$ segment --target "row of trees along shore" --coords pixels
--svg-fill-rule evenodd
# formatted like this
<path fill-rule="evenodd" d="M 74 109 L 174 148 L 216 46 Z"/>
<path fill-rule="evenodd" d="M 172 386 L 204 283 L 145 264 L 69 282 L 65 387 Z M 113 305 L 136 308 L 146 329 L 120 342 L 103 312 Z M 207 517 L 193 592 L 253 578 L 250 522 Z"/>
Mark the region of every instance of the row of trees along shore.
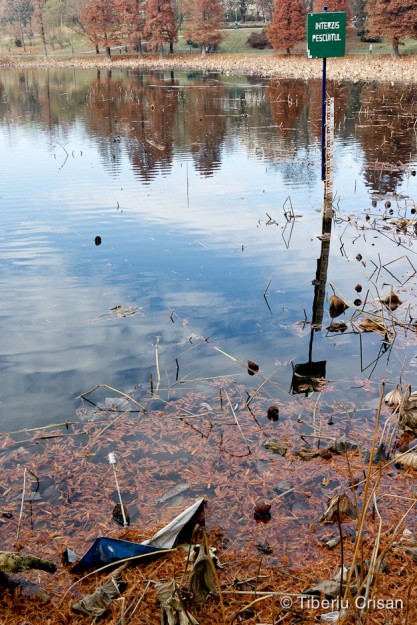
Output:
<path fill-rule="evenodd" d="M 126 46 L 142 55 L 145 41 L 147 51 L 158 51 L 162 55 L 167 48 L 172 54 L 180 31 L 189 42 L 200 47 L 203 55 L 209 49 L 216 49 L 223 38 L 227 20 L 240 18 L 243 23 L 249 15 L 256 15 L 266 22 L 266 36 L 274 49 L 286 51 L 287 55 L 296 44 L 306 40 L 306 12 L 321 12 L 326 4 L 329 11 L 346 11 L 348 16 L 348 28 L 365 33 L 369 37 L 390 39 L 392 46 L 392 55 L 398 56 L 402 38 L 417 39 L 417 0 L 411 0 L 289 0 L 255 0 L 252 4 L 247 0 L 0 0 L 0 15 L 1 25 L 14 28 L 15 40 L 25 47 L 25 38 L 36 28 L 47 56 L 47 30 L 55 27 L 66 28 L 81 35 L 91 42 L 98 53 L 103 48 L 109 57 L 113 46 Z"/>

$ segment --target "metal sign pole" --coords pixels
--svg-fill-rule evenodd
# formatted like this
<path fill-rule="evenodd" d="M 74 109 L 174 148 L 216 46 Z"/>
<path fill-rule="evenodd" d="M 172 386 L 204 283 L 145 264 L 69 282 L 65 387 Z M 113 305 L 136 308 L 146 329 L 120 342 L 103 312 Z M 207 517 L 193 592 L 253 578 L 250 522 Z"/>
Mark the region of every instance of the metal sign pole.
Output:
<path fill-rule="evenodd" d="M 324 182 L 325 179 L 325 132 L 326 110 L 326 95 L 327 91 L 326 84 L 326 79 L 327 59 L 323 57 L 322 82 L 322 122 L 321 145 L 322 158 L 321 161 L 321 177 Z M 327 9 L 327 7 L 324 8 Z"/>
<path fill-rule="evenodd" d="M 322 163 L 321 172 L 321 177 L 324 182 L 325 178 L 325 127 L 326 105 L 326 92 L 327 94 L 326 81 L 327 59 L 325 56 L 323 59 L 322 78 L 322 123 L 321 144 L 322 158 L 321 165 Z M 324 5 L 324 12 L 328 12 L 328 7 Z"/>
<path fill-rule="evenodd" d="M 308 58 L 323 58 L 322 85 L 322 123 L 321 146 L 322 156 L 321 177 L 324 182 L 326 177 L 325 164 L 326 155 L 325 134 L 326 102 L 326 95 L 327 89 L 326 80 L 327 58 L 345 56 L 346 38 L 346 12 L 328 12 L 328 7 L 324 5 L 324 11 L 320 13 L 307 13 L 307 20 L 306 38 L 307 42 L 307 54 Z"/>

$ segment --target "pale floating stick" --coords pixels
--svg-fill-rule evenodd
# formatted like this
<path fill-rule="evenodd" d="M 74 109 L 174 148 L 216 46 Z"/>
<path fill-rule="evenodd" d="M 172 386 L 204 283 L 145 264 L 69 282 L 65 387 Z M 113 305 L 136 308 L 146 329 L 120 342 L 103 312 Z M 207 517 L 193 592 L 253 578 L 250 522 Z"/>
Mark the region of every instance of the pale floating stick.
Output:
<path fill-rule="evenodd" d="M 55 427 L 62 427 L 64 426 L 68 428 L 69 425 L 78 424 L 81 422 L 77 421 L 73 422 L 71 421 L 67 421 L 63 423 L 52 424 L 44 426 L 42 426 L 34 428 L 24 428 L 16 431 L 8 432 L 7 433 L 7 434 L 12 435 L 10 434 L 24 433 L 43 430 L 47 429 L 51 429 Z M 5 435 L 5 433 L 0 433 L 0 437 Z"/>
<path fill-rule="evenodd" d="M 126 398 L 141 408 L 142 411 L 146 412 L 146 408 L 144 406 L 134 399 L 129 395 L 117 389 L 107 385 L 108 384 L 99 384 L 95 386 L 95 387 L 88 391 L 78 396 L 78 398 L 82 399 L 99 388 L 103 387 L 115 392 Z"/>
<path fill-rule="evenodd" d="M 138 600 L 137 601 L 135 606 L 133 606 L 133 601 L 130 605 L 126 610 L 125 613 L 126 618 L 129 620 L 133 617 L 134 614 L 137 610 L 151 584 L 152 583 L 156 583 L 151 580 L 148 580 L 145 588 L 142 594 Z M 117 625 L 123 625 L 121 619 L 119 619 L 116 624 Z M 128 614 L 129 612 L 130 610 L 130 614 Z"/>
<path fill-rule="evenodd" d="M 25 466 L 24 470 L 23 481 L 23 488 L 21 502 L 19 518 L 18 524 L 17 531 L 16 541 L 18 541 L 19 537 L 22 519 L 24 502 L 26 489 L 26 476 L 27 470 Z"/>
<path fill-rule="evenodd" d="M 248 449 L 250 455 L 251 451 L 250 446 L 243 432 L 232 405 L 228 394 L 226 390 L 227 389 L 223 389 L 225 393 L 232 413 L 234 418 L 242 437 L 245 442 Z"/>
<path fill-rule="evenodd" d="M 156 366 L 157 378 L 158 384 L 158 386 L 161 378 L 160 375 L 159 364 L 158 349 L 160 338 L 160 336 L 157 336 L 156 339 L 155 352 Z"/>
<path fill-rule="evenodd" d="M 124 598 L 123 596 L 118 598 L 115 600 L 121 602 L 121 617 L 119 620 L 119 621 L 121 625 L 125 625 L 125 596 Z"/>
<path fill-rule="evenodd" d="M 115 481 L 119 499 L 122 514 L 123 520 L 123 526 L 125 529 L 129 525 L 126 518 L 125 509 L 123 504 L 120 490 L 117 478 L 116 467 L 116 458 L 114 452 L 109 452 L 108 457 L 109 462 L 113 469 Z"/>

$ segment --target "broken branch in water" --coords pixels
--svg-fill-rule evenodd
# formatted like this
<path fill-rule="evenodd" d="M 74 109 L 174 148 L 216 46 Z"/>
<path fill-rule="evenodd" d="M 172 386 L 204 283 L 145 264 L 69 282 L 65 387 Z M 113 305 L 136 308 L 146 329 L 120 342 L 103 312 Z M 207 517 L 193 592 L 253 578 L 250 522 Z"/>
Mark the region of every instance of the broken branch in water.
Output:
<path fill-rule="evenodd" d="M 138 406 L 142 409 L 142 411 L 146 412 L 146 411 L 145 407 L 134 399 L 129 395 L 117 389 L 107 385 L 108 384 L 99 384 L 96 386 L 88 391 L 83 393 L 78 396 L 78 399 L 84 399 L 88 395 L 100 388 L 106 388 L 111 391 L 115 392 L 124 397 Z"/>

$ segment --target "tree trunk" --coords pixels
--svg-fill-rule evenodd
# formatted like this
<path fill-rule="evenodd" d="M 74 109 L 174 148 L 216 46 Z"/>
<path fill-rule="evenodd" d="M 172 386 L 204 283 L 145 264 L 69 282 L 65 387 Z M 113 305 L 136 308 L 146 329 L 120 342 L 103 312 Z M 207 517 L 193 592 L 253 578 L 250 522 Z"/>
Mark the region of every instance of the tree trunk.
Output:
<path fill-rule="evenodd" d="M 172 54 L 174 53 L 174 46 L 173 41 L 170 41 L 169 44 L 169 53 Z"/>
<path fill-rule="evenodd" d="M 95 47 L 96 54 L 99 54 L 100 53 L 99 46 L 96 42 Z"/>
<path fill-rule="evenodd" d="M 24 51 L 26 52 L 26 48 L 24 36 L 23 26 L 21 25 L 20 24 L 21 35 L 21 39 Z"/>
<path fill-rule="evenodd" d="M 142 39 L 140 38 L 137 40 L 136 49 L 138 57 L 142 57 L 143 56 Z"/>
<path fill-rule="evenodd" d="M 111 59 L 111 50 L 110 46 L 106 46 L 105 50 L 105 54 L 106 58 Z"/>
<path fill-rule="evenodd" d="M 203 57 L 204 56 L 206 55 L 206 46 L 204 42 L 203 41 L 201 53 Z"/>
<path fill-rule="evenodd" d="M 287 50 L 287 55 L 290 56 L 290 48 L 285 49 Z"/>
<path fill-rule="evenodd" d="M 41 38 L 43 45 L 44 49 L 45 57 L 48 57 L 47 46 L 46 42 L 46 38 L 43 20 L 42 15 L 40 17 L 40 32 Z"/>
<path fill-rule="evenodd" d="M 398 37 L 394 37 L 392 41 L 392 53 L 391 51 L 392 58 L 396 58 L 395 59 L 399 58 L 400 54 L 399 53 L 399 41 Z"/>

